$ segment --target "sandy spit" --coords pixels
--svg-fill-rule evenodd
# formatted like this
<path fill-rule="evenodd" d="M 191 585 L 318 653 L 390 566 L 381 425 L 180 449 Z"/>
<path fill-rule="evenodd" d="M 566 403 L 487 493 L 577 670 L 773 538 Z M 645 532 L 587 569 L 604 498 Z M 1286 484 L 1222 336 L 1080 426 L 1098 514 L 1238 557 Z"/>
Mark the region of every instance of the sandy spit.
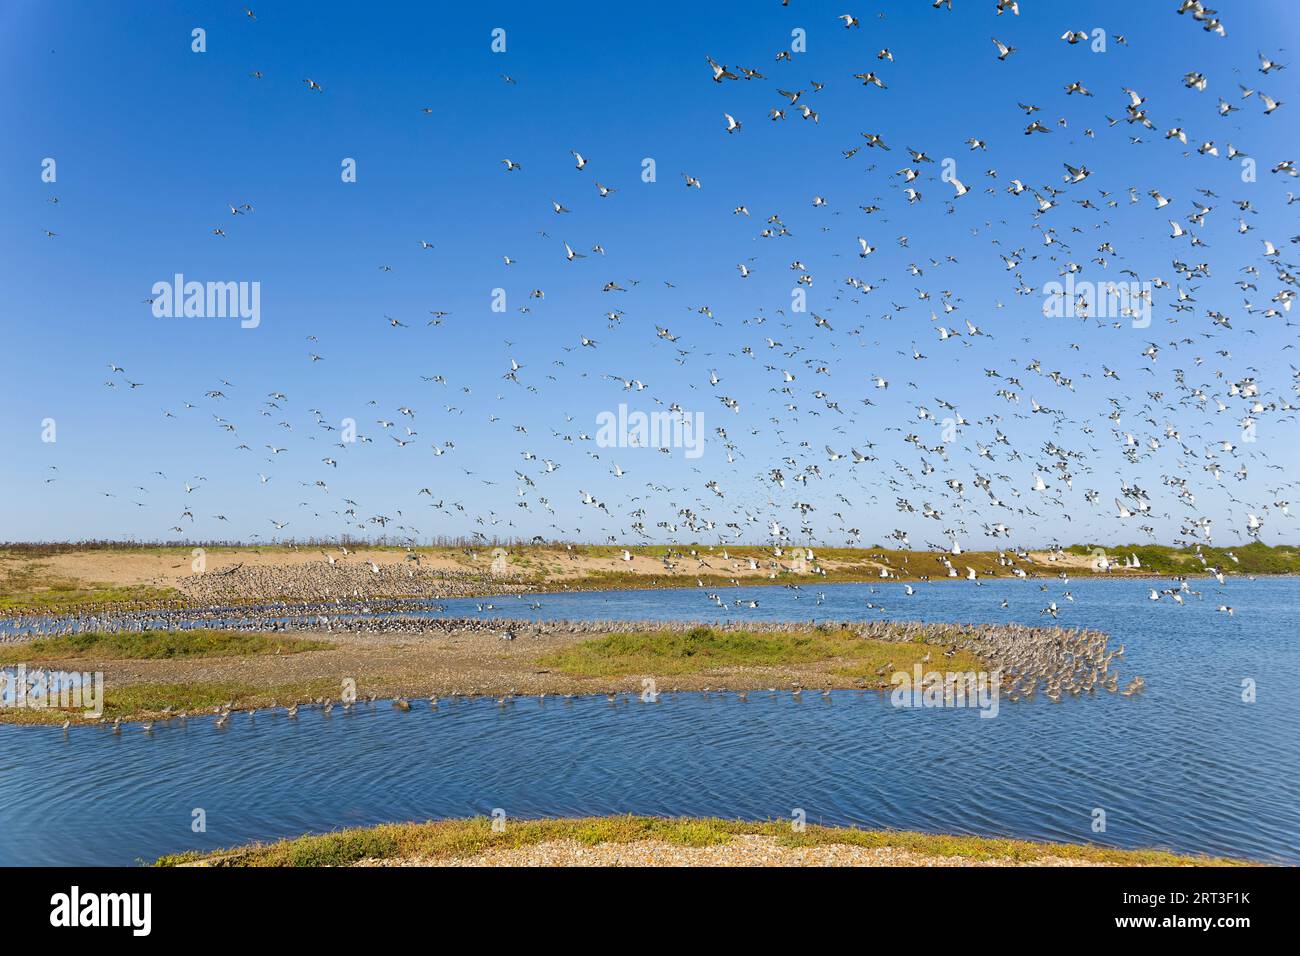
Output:
<path fill-rule="evenodd" d="M 550 841 L 518 848 L 495 848 L 471 857 L 455 859 L 414 858 L 360 861 L 357 866 L 516 867 L 892 867 L 980 867 L 1017 866 L 1061 867 L 1112 865 L 1050 856 L 1026 862 L 1009 859 L 974 860 L 960 857 L 935 857 L 896 847 L 866 847 L 843 844 L 797 847 L 783 846 L 772 836 L 740 835 L 723 844 L 700 847 L 691 847 L 650 840 L 625 843 L 610 842 L 590 845 L 571 840 Z"/>

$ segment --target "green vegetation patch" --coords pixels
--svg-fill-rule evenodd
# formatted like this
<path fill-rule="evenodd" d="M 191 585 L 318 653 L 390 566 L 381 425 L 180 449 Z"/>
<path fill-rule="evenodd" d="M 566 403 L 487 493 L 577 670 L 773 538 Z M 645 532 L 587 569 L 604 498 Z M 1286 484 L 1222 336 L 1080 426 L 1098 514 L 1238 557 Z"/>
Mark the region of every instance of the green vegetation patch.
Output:
<path fill-rule="evenodd" d="M 701 627 L 686 632 L 672 631 L 619 633 L 586 641 L 544 658 L 541 663 L 574 676 L 603 677 L 642 674 L 671 675 L 688 674 L 723 668 L 750 667 L 774 667 L 836 662 L 842 674 L 878 681 L 875 670 L 890 664 L 892 670 L 909 670 L 928 653 L 932 654 L 928 669 L 950 671 L 979 670 L 979 660 L 965 651 L 945 659 L 934 644 L 902 643 L 860 638 L 849 629 L 823 629 L 759 632 L 723 630 Z"/>
<path fill-rule="evenodd" d="M 1144 571 L 1156 573 L 1187 574 L 1205 574 L 1207 567 L 1217 567 L 1226 574 L 1300 574 L 1300 548 L 1282 545 L 1270 546 L 1257 541 L 1241 547 L 1220 548 L 1204 546 L 1199 549 L 1183 548 L 1149 544 L 1139 544 L 1109 547 L 1096 545 L 1074 545 L 1065 550 L 1077 555 L 1091 555 L 1099 549 L 1107 554 L 1113 561 L 1122 562 L 1132 555 L 1137 557 Z"/>
<path fill-rule="evenodd" d="M 129 633 L 84 633 L 36 639 L 26 643 L 0 648 L 0 665 L 79 660 L 103 661 L 112 660 L 147 660 L 200 657 L 248 656 L 280 653 L 290 654 L 333 647 L 330 642 L 264 634 L 214 630 L 155 631 Z"/>

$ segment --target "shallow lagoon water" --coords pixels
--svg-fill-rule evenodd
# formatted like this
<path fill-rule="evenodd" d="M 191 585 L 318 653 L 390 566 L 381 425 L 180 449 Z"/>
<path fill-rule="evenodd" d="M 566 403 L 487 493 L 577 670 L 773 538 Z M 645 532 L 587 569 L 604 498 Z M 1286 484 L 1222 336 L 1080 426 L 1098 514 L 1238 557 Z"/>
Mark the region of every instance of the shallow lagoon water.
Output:
<path fill-rule="evenodd" d="M 1203 597 L 1181 606 L 1146 600 L 1155 579 L 1030 582 L 935 582 L 908 598 L 896 584 L 721 589 L 724 599 L 760 602 L 722 614 L 699 588 L 444 601 L 440 617 L 844 620 L 876 617 L 932 621 L 1052 623 L 1103 630 L 1126 649 L 1121 677 L 1143 674 L 1148 690 L 1133 699 L 1108 694 L 1062 701 L 1003 702 L 997 719 L 980 719 L 976 710 L 894 708 L 878 693 L 754 693 L 743 703 L 735 695 L 663 694 L 658 703 L 603 698 L 444 702 L 434 711 L 422 700 L 404 714 L 385 704 L 326 715 L 317 710 L 234 715 L 224 731 L 205 718 L 158 727 L 148 736 L 132 724 L 117 738 L 100 729 L 0 726 L 0 863 L 128 863 L 166 853 L 387 821 L 487 814 L 500 807 L 510 817 L 623 813 L 788 819 L 797 807 L 813 822 L 1145 846 L 1300 864 L 1300 578 L 1193 580 Z M 1256 703 L 1241 700 L 1245 677 L 1257 682 Z M 206 833 L 190 830 L 195 808 L 206 811 Z M 1050 600 L 1061 608 L 1057 622 L 1039 615 Z M 1096 808 L 1106 811 L 1106 831 L 1092 830 Z M 1221 602 L 1235 607 L 1232 617 L 1214 611 Z"/>

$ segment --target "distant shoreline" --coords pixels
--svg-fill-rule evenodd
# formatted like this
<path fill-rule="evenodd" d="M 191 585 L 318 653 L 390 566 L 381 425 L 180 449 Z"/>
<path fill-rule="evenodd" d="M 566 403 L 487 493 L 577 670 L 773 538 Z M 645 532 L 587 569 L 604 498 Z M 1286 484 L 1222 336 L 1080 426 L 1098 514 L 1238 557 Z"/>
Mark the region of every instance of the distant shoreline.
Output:
<path fill-rule="evenodd" d="M 297 604 L 347 599 L 374 600 L 484 598 L 510 593 L 548 594 L 601 590 L 640 590 L 700 586 L 717 589 L 733 586 L 909 583 L 1000 579 L 1115 578 L 1149 579 L 1202 576 L 1215 567 L 1226 577 L 1300 575 L 1300 548 L 1254 544 L 1234 549 L 1206 549 L 1200 555 L 1181 549 L 1133 545 L 1108 552 L 1112 570 L 1097 570 L 1095 553 L 1083 545 L 1056 552 L 976 551 L 953 553 L 856 548 L 701 546 L 526 546 L 494 549 L 481 548 L 311 547 L 195 548 L 0 546 L 0 617 L 93 614 L 117 610 L 204 608 L 282 601 Z M 1136 557 L 1139 567 L 1124 567 Z"/>

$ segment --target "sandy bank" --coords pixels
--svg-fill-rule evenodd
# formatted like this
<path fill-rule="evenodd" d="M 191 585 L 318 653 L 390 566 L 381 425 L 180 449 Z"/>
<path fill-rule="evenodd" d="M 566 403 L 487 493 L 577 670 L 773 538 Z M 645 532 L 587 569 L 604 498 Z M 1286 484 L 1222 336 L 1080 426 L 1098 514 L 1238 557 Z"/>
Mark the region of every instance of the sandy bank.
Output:
<path fill-rule="evenodd" d="M 1234 861 L 1203 857 L 1187 857 L 1153 849 L 1123 850 L 1094 845 L 1044 843 L 995 837 L 963 836 L 806 825 L 797 829 L 788 821 L 753 822 L 710 818 L 664 818 L 629 816 L 498 821 L 497 826 L 484 817 L 395 824 L 306 836 L 206 853 L 192 852 L 161 858 L 159 866 L 549 866 L 1047 866 L 1161 866 L 1232 865 Z"/>

